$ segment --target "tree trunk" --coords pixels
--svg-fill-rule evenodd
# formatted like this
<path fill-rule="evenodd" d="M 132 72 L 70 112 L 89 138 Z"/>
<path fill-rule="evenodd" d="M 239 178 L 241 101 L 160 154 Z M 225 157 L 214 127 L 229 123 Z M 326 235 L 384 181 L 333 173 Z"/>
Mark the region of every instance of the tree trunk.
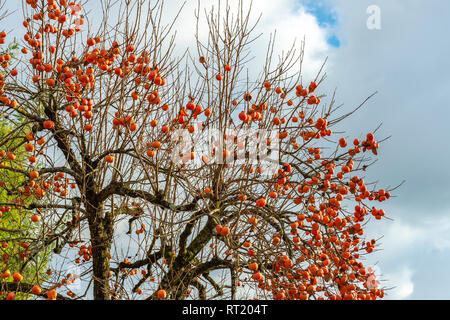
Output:
<path fill-rule="evenodd" d="M 89 223 L 92 251 L 93 273 L 94 286 L 93 293 L 94 300 L 109 300 L 111 299 L 109 284 L 110 262 L 110 252 L 113 232 L 112 221 L 110 216 L 102 218 L 102 206 L 97 206 L 96 210 L 89 215 Z"/>

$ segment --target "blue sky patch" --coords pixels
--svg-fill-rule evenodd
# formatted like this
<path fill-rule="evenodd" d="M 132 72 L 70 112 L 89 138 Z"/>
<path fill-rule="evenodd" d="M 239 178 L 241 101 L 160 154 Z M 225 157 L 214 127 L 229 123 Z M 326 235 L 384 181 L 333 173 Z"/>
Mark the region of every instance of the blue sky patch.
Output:
<path fill-rule="evenodd" d="M 336 47 L 340 47 L 340 42 L 339 38 L 335 35 L 330 36 L 327 40 L 327 41 L 331 46 Z"/>
<path fill-rule="evenodd" d="M 320 27 L 325 28 L 329 28 L 337 24 L 338 20 L 337 15 L 333 7 L 328 0 L 299 0 L 299 4 L 303 5 L 305 8 L 307 13 L 314 15 L 316 17 Z M 336 34 L 332 34 L 327 40 L 329 44 L 334 47 L 340 47 L 340 41 Z"/>
<path fill-rule="evenodd" d="M 332 5 L 326 0 L 300 0 L 300 3 L 305 6 L 306 12 L 315 15 L 318 20 L 320 27 L 329 27 L 335 25 L 337 22 L 337 17 L 336 13 L 333 9 Z"/>

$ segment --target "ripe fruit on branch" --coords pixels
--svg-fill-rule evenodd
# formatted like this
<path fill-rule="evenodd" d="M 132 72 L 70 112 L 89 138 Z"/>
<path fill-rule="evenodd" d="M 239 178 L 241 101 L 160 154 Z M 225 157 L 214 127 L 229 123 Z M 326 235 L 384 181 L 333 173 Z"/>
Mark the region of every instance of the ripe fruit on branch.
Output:
<path fill-rule="evenodd" d="M 53 129 L 55 125 L 53 121 L 49 120 L 47 120 L 43 122 L 43 126 L 44 128 L 49 130 Z"/>
<path fill-rule="evenodd" d="M 30 173 L 30 177 L 31 179 L 35 179 L 39 177 L 39 173 L 36 171 L 31 171 Z"/>
<path fill-rule="evenodd" d="M 249 266 L 248 266 L 250 270 L 254 271 L 258 270 L 258 264 L 255 262 L 251 263 L 250 262 Z"/>
<path fill-rule="evenodd" d="M 256 225 L 258 223 L 258 219 L 255 217 L 250 217 L 248 221 L 250 224 Z"/>
<path fill-rule="evenodd" d="M 314 104 L 318 104 L 320 103 L 320 99 L 314 96 L 310 96 L 307 101 L 308 104 L 310 105 Z"/>
<path fill-rule="evenodd" d="M 57 293 L 55 289 L 51 289 L 47 291 L 47 300 L 56 300 L 57 296 Z"/>
<path fill-rule="evenodd" d="M 157 295 L 158 299 L 166 299 L 167 295 L 166 291 L 162 289 L 160 289 L 159 291 L 158 289 Z"/>
<path fill-rule="evenodd" d="M 252 279 L 257 280 L 255 281 L 259 281 L 263 279 L 263 277 L 261 273 L 259 272 L 256 273 L 252 275 Z"/>
<path fill-rule="evenodd" d="M 277 198 L 278 196 L 279 195 L 275 192 L 273 191 L 269 193 L 269 197 L 272 198 Z"/>
<path fill-rule="evenodd" d="M 114 157 L 110 155 L 108 155 L 105 157 L 105 161 L 109 163 L 113 163 L 114 161 Z"/>
<path fill-rule="evenodd" d="M 8 269 L 4 271 L 1 273 L 1 278 L 4 279 L 5 279 L 11 276 L 11 273 Z"/>
<path fill-rule="evenodd" d="M 316 82 L 312 81 L 314 82 L 311 82 L 308 89 L 310 93 L 314 92 L 317 87 L 318 86 Z"/>
<path fill-rule="evenodd" d="M 253 244 L 249 241 L 244 241 L 243 246 L 247 248 L 250 248 L 252 245 Z"/>
<path fill-rule="evenodd" d="M 220 234 L 223 236 L 228 236 L 230 233 L 230 231 L 229 227 L 225 226 L 221 228 Z"/>
<path fill-rule="evenodd" d="M 161 148 L 161 144 L 162 145 L 160 141 L 155 141 L 153 142 L 152 142 L 151 146 L 156 149 L 157 149 Z"/>
<path fill-rule="evenodd" d="M 16 272 L 14 272 L 13 276 L 13 280 L 16 282 L 21 282 L 23 278 L 23 277 L 20 273 Z"/>
<path fill-rule="evenodd" d="M 33 141 L 35 138 L 33 134 L 33 133 L 30 132 L 26 134 L 26 139 L 29 141 Z"/>
<path fill-rule="evenodd" d="M 49 87 L 52 87 L 56 85 L 54 84 L 56 84 L 54 79 L 50 78 L 49 77 L 46 82 Z"/>
<path fill-rule="evenodd" d="M 35 149 L 33 144 L 29 143 L 25 145 L 25 150 L 28 152 L 33 152 L 34 150 Z"/>
<path fill-rule="evenodd" d="M 239 200 L 242 201 L 246 201 L 247 200 L 247 196 L 244 194 L 239 194 L 238 197 Z"/>
<path fill-rule="evenodd" d="M 266 200 L 263 198 L 261 198 L 256 201 L 256 206 L 259 207 L 264 207 L 266 204 Z"/>
<path fill-rule="evenodd" d="M 38 285 L 34 285 L 32 288 L 32 292 L 37 295 L 41 294 L 42 290 Z"/>

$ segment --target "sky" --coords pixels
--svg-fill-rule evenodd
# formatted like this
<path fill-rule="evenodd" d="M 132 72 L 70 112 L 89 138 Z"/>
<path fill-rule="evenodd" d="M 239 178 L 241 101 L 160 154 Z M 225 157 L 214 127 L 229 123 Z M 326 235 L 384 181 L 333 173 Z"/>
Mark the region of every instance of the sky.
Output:
<path fill-rule="evenodd" d="M 328 12 L 333 12 L 333 18 L 328 14 L 310 10 L 317 18 L 319 26 L 339 38 L 339 46 L 330 45 L 327 52 L 328 60 L 326 87 L 337 90 L 337 101 L 343 103 L 346 110 L 357 105 L 372 92 L 378 92 L 365 107 L 344 123 L 349 135 L 364 132 L 382 124 L 379 134 L 392 137 L 380 147 L 379 160 L 372 168 L 370 175 L 382 185 L 395 185 L 405 180 L 404 184 L 395 192 L 396 197 L 384 203 L 384 207 L 392 221 L 387 220 L 372 224 L 369 233 L 385 237 L 380 241 L 383 250 L 376 253 L 373 263 L 378 261 L 377 268 L 387 286 L 397 286 L 389 293 L 388 298 L 403 299 L 450 299 L 450 278 L 446 270 L 450 260 L 450 202 L 449 172 L 447 166 L 450 148 L 446 140 L 450 137 L 447 123 L 450 79 L 446 71 L 450 66 L 447 57 L 450 52 L 450 42 L 443 32 L 450 29 L 448 17 L 450 3 L 446 1 L 361 1 L 329 0 L 321 6 Z M 367 8 L 372 5 L 378 6 L 381 20 L 380 29 L 368 29 L 367 24 Z"/>
<path fill-rule="evenodd" d="M 405 183 L 395 192 L 396 198 L 386 202 L 385 209 L 394 221 L 384 221 L 380 224 L 374 224 L 374 232 L 384 236 L 381 242 L 384 250 L 377 253 L 380 271 L 389 284 L 394 284 L 398 287 L 392 290 L 391 298 L 420 299 L 450 299 L 450 278 L 445 270 L 449 263 L 450 235 L 450 187 L 448 183 L 449 172 L 446 168 L 450 149 L 446 140 L 450 137 L 447 123 L 450 79 L 445 71 L 449 69 L 450 63 L 444 58 L 450 54 L 450 43 L 444 33 L 450 26 L 448 18 L 450 3 L 445 1 L 329 1 L 337 16 L 337 22 L 331 27 L 340 40 L 341 46 L 330 49 L 327 84 L 337 88 L 337 100 L 348 106 L 355 106 L 366 96 L 375 90 L 379 92 L 362 111 L 347 121 L 351 129 L 346 131 L 358 133 L 365 128 L 373 128 L 382 122 L 381 134 L 393 136 L 380 149 L 380 160 L 372 169 L 373 178 L 381 183 L 395 185 L 405 179 Z M 371 5 L 376 5 L 380 8 L 381 30 L 371 30 L 367 28 L 367 8 Z"/>
<path fill-rule="evenodd" d="M 379 148 L 379 158 L 365 180 L 378 181 L 380 186 L 394 186 L 405 180 L 404 184 L 394 192 L 395 197 L 381 205 L 391 220 L 374 221 L 366 232 L 373 238 L 383 237 L 379 242 L 382 250 L 376 252 L 368 263 L 374 266 L 385 286 L 394 288 L 388 291 L 387 299 L 450 299 L 450 278 L 447 269 L 450 264 L 450 191 L 448 161 L 450 157 L 449 130 L 450 66 L 450 44 L 447 32 L 450 28 L 450 2 L 443 0 L 354 0 L 287 0 L 271 1 L 253 0 L 253 13 L 263 15 L 255 33 L 264 33 L 254 44 L 255 59 L 251 63 L 257 65 L 264 57 L 256 54 L 266 43 L 269 35 L 276 29 L 278 49 L 288 49 L 294 39 L 306 41 L 304 78 L 313 77 L 327 56 L 326 70 L 327 78 L 320 90 L 330 96 L 336 88 L 336 102 L 344 104 L 343 111 L 350 111 L 372 93 L 378 93 L 357 113 L 340 124 L 348 137 L 359 137 L 382 124 L 377 136 L 392 136 Z M 181 50 L 193 42 L 193 33 L 186 25 L 197 1 L 188 0 L 179 21 L 184 28 L 178 28 L 177 47 Z M 370 29 L 366 23 L 373 17 L 367 10 L 374 7 L 379 10 L 379 29 Z M 170 0 L 167 7 L 172 16 L 179 6 L 179 1 Z M 5 5 L 13 10 L 18 1 L 7 0 Z M 202 0 L 202 5 L 211 5 L 214 1 Z"/>

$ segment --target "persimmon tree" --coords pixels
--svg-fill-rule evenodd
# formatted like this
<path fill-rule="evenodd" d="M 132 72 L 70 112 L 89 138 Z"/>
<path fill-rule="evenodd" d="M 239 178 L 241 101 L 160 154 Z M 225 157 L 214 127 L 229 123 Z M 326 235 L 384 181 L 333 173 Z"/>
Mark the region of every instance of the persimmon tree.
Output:
<path fill-rule="evenodd" d="M 22 57 L 12 57 L 2 53 L 0 58 L 5 75 L 0 78 L 0 109 L 4 118 L 12 124 L 21 116 L 28 131 L 17 130 L 1 142 L 1 172 L 14 172 L 22 176 L 21 185 L 4 187 L 11 200 L 0 205 L 13 207 L 39 227 L 28 241 L 31 258 L 50 247 L 55 254 L 46 280 L 38 283 L 26 283 L 17 277 L 1 282 L 3 292 L 27 292 L 53 299 L 203 299 L 244 297 L 286 299 L 374 299 L 383 297 L 385 291 L 372 284 L 373 276 L 363 264 L 364 256 L 374 250 L 377 241 L 364 239 L 364 227 L 372 220 L 381 219 L 386 213 L 375 204 L 389 199 L 391 190 L 377 188 L 364 180 L 364 174 L 377 154 L 380 143 L 373 132 L 352 139 L 331 130 L 358 109 L 339 115 L 333 98 L 324 104 L 325 95 L 319 93 L 324 78 L 320 69 L 315 79 L 303 79 L 301 75 L 304 47 L 289 50 L 275 60 L 273 37 L 268 45 L 265 63 L 258 75 L 247 70 L 253 38 L 250 11 L 240 2 L 235 11 L 222 4 L 203 15 L 198 9 L 191 23 L 197 22 L 196 48 L 177 58 L 174 51 L 173 23 L 163 24 L 164 1 L 143 1 L 101 2 L 102 15 L 94 14 L 89 24 L 89 10 L 100 8 L 96 1 L 26 0 L 24 6 Z M 74 279 L 68 272 L 73 265 L 78 267 L 81 293 L 76 294 L 69 288 Z M 15 152 L 29 152 L 29 164 L 21 168 L 14 160 Z M 207 39 L 199 37 L 199 29 L 208 29 Z M 11 236 L 6 243 L 12 244 L 23 240 Z M 12 149 L 10 141 L 23 141 Z M 35 262 L 29 257 L 23 264 Z"/>

